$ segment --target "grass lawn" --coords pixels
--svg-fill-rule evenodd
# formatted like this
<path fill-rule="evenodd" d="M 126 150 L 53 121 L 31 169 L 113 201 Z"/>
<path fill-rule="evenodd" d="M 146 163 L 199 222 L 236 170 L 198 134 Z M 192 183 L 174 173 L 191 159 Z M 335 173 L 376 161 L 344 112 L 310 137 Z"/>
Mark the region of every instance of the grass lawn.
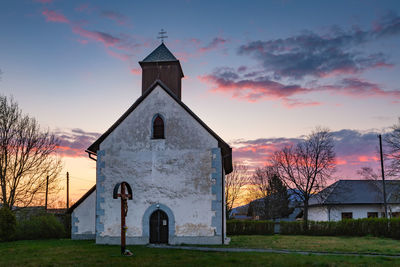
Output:
<path fill-rule="evenodd" d="M 400 240 L 396 240 L 387 238 L 369 237 L 346 237 L 324 236 L 300 236 L 280 235 L 267 235 L 263 236 L 259 235 L 244 235 L 242 236 L 232 236 L 230 245 L 226 247 L 255 248 L 282 249 L 292 250 L 334 252 L 367 253 L 373 253 L 395 255 L 400 255 Z"/>
<path fill-rule="evenodd" d="M 65 240 L 58 240 L 19 241 L 6 243 L 0 243 L 0 266 L 78 266 L 240 266 L 244 265 L 249 266 L 345 266 L 360 265 L 364 266 L 369 265 L 389 266 L 400 265 L 400 259 L 377 257 L 339 256 L 324 256 L 268 253 L 233 253 L 190 251 L 149 248 L 142 246 L 129 246 L 128 248 L 134 252 L 135 257 L 121 257 L 119 254 L 120 250 L 118 246 L 95 245 L 93 241 L 76 241 L 63 239 Z M 257 240 L 261 237 L 255 237 Z"/>

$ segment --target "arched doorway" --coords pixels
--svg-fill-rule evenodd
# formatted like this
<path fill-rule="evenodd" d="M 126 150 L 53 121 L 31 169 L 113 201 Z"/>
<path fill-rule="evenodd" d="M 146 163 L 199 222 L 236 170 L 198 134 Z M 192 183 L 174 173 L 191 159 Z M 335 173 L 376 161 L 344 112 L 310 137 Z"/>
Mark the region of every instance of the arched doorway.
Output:
<path fill-rule="evenodd" d="M 163 211 L 158 209 L 151 214 L 150 219 L 150 243 L 161 244 L 163 243 L 166 244 L 168 243 L 168 234 L 169 236 L 168 229 L 168 218 L 167 214 Z"/>

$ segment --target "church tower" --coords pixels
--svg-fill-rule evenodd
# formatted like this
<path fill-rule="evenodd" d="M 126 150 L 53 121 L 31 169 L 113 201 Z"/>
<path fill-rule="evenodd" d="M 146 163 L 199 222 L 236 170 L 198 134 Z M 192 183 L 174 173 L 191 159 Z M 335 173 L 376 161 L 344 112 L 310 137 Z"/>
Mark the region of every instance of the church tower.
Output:
<path fill-rule="evenodd" d="M 180 63 L 176 58 L 162 42 L 159 46 L 144 59 L 141 61 L 139 63 L 142 69 L 142 94 L 157 80 L 161 80 L 176 96 L 177 98 L 181 100 L 181 80 L 184 76 Z"/>

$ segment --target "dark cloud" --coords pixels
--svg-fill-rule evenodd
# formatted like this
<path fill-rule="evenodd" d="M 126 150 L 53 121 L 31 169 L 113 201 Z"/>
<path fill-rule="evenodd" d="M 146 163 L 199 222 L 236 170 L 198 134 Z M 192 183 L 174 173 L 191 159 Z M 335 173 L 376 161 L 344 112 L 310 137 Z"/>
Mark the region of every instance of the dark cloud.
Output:
<path fill-rule="evenodd" d="M 300 79 L 306 76 L 321 77 L 325 77 L 331 75 L 357 73 L 374 67 L 391 66 L 385 55 L 381 53 L 371 54 L 366 54 L 354 49 L 357 46 L 365 43 L 371 39 L 371 33 L 362 31 L 353 31 L 345 33 L 340 31 L 329 35 L 320 35 L 310 32 L 306 32 L 300 35 L 283 39 L 278 39 L 266 41 L 253 41 L 239 47 L 238 53 L 241 55 L 249 55 L 253 57 L 262 64 L 265 71 L 272 72 L 277 77 Z"/>
<path fill-rule="evenodd" d="M 377 96 L 391 98 L 395 104 L 400 98 L 400 90 L 384 90 L 382 85 L 376 84 L 354 76 L 368 69 L 382 67 L 389 67 L 393 66 L 388 60 L 386 55 L 381 52 L 368 53 L 362 51 L 362 46 L 390 36 L 397 36 L 400 32 L 400 18 L 397 14 L 391 13 L 378 21 L 372 29 L 365 30 L 355 27 L 349 30 L 345 30 L 337 26 L 333 27 L 325 34 L 319 34 L 309 31 L 305 31 L 295 36 L 280 39 L 251 41 L 239 47 L 237 54 L 251 56 L 261 63 L 258 68 L 251 68 L 247 66 L 241 66 L 236 69 L 223 67 L 215 70 L 211 73 L 200 77 L 202 81 L 212 84 L 212 91 L 228 93 L 234 97 L 252 102 L 262 100 L 279 99 L 286 107 L 313 106 L 321 104 L 315 101 L 298 98 L 312 92 L 328 92 L 357 97 L 373 97 Z M 333 76 L 340 76 L 334 81 L 324 82 L 323 78 L 327 78 Z M 313 78 L 315 82 L 307 83 L 304 77 Z"/>
<path fill-rule="evenodd" d="M 359 46 L 369 43 L 384 37 L 398 35 L 400 32 L 400 18 L 397 14 L 391 13 L 375 23 L 374 29 L 368 30 L 362 30 L 356 27 L 346 31 L 339 27 L 332 27 L 327 34 L 318 34 L 310 31 L 306 31 L 298 35 L 286 38 L 263 41 L 264 40 L 252 41 L 239 47 L 238 52 L 239 55 L 248 55 L 253 57 L 261 63 L 265 71 L 273 72 L 276 77 L 284 77 L 298 79 L 308 76 L 317 77 L 323 77 L 340 74 L 358 73 L 371 68 L 389 66 L 393 66 L 388 61 L 387 57 L 382 53 L 374 53 L 370 54 L 361 52 Z"/>
<path fill-rule="evenodd" d="M 58 138 L 59 144 L 57 151 L 61 156 L 72 157 L 86 157 L 87 155 L 85 151 L 90 145 L 100 137 L 101 133 L 91 132 L 85 132 L 83 129 L 76 128 L 69 131 L 56 131 L 55 134 Z"/>

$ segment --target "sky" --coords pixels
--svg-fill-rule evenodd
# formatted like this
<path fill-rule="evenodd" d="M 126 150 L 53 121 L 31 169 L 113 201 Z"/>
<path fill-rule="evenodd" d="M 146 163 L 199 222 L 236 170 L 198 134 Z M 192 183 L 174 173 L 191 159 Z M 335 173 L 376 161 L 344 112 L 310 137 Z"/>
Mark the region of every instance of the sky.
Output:
<path fill-rule="evenodd" d="M 376 168 L 379 160 L 377 150 L 379 133 L 387 133 L 400 115 L 400 1 L 233 1 L 94 1 L 23 0 L 0 2 L 0 94 L 14 97 L 23 112 L 36 118 L 44 129 L 49 129 L 57 135 L 60 141 L 58 152 L 64 163 L 63 177 L 68 170 L 71 178 L 71 199 L 76 200 L 95 184 L 95 162 L 88 158 L 84 150 L 113 124 L 141 94 L 141 70 L 138 63 L 159 45 L 158 32 L 162 29 L 167 31 L 166 45 L 180 61 L 185 75 L 182 84 L 182 99 L 208 126 L 233 147 L 234 160 L 241 161 L 253 168 L 262 167 L 274 151 L 286 145 L 296 143 L 318 126 L 329 128 L 333 133 L 337 158 L 337 170 L 334 179 L 358 179 L 357 170 L 365 166 Z"/>

